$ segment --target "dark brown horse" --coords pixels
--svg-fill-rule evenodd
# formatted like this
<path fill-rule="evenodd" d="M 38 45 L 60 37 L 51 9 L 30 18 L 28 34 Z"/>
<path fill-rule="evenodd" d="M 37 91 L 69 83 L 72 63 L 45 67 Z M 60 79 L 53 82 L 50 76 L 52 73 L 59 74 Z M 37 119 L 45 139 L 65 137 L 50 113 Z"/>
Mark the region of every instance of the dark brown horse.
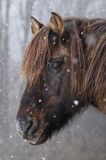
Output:
<path fill-rule="evenodd" d="M 68 18 L 64 19 L 56 13 L 52 13 L 50 21 L 48 26 L 45 26 L 39 22 L 33 17 L 31 17 L 33 38 L 26 48 L 23 63 L 23 74 L 26 79 L 26 88 L 23 95 L 17 117 L 17 123 L 18 129 L 23 138 L 32 144 L 40 144 L 44 142 L 51 137 L 53 133 L 60 130 L 64 125 L 78 113 L 86 108 L 91 104 L 93 105 L 106 114 L 106 20 L 102 19 L 72 18 Z"/>

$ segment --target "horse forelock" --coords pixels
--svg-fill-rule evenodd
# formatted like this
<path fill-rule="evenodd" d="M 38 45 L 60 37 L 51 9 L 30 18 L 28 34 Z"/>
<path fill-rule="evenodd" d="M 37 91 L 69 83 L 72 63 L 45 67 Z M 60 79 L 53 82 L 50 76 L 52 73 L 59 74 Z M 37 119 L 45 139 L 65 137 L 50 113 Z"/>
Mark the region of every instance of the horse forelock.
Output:
<path fill-rule="evenodd" d="M 22 69 L 22 73 L 23 75 L 26 79 L 29 85 L 30 86 L 35 85 L 38 80 L 42 76 L 40 76 L 45 67 L 45 65 L 48 60 L 50 55 L 49 46 L 48 38 L 49 34 L 49 27 L 43 27 L 41 31 L 36 35 L 28 45 L 25 50 L 24 59 L 23 58 Z"/>

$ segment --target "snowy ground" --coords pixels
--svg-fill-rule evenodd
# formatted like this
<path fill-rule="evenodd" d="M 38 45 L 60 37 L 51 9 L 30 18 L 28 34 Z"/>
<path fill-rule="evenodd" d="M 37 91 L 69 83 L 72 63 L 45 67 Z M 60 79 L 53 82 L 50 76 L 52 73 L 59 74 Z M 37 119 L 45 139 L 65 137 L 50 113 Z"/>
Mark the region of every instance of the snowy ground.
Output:
<path fill-rule="evenodd" d="M 9 75 L 8 94 L 8 105 L 9 106 L 5 109 L 0 101 L 0 160 L 11 160 L 9 159 L 18 160 L 67 160 L 106 160 L 106 116 L 102 113 L 95 109 L 91 107 L 86 111 L 80 115 L 76 117 L 73 123 L 70 122 L 69 125 L 56 136 L 55 136 L 49 141 L 42 145 L 38 146 L 31 146 L 23 141 L 19 136 L 16 130 L 15 124 L 15 120 L 20 100 L 23 90 L 23 83 L 19 76 L 20 64 L 22 59 L 23 53 L 23 45 L 22 41 L 23 37 L 23 32 L 21 26 L 25 21 L 20 21 L 19 16 L 19 8 L 21 0 L 15 1 L 11 0 L 11 7 L 10 14 L 11 18 L 10 21 L 9 34 L 12 35 L 9 42 L 9 56 L 10 54 L 8 73 L 9 71 Z M 47 23 L 49 20 L 51 11 L 55 11 L 59 13 L 64 16 L 75 16 L 98 17 L 102 17 L 106 18 L 106 0 L 51 0 L 53 1 L 47 0 L 35 0 L 35 2 L 33 5 L 31 14 L 37 18 L 44 23 Z M 5 110 L 8 108 L 8 112 L 4 116 Z M 27 0 L 23 0 L 22 3 L 25 4 Z M 29 37 L 30 40 L 30 34 Z M 16 42 L 16 44 L 13 43 Z"/>

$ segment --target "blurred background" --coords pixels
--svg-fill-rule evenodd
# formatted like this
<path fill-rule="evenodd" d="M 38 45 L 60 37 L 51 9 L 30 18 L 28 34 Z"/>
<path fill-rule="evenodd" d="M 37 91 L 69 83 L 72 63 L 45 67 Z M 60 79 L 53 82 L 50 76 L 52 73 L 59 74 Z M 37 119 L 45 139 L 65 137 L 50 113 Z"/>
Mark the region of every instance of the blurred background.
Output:
<path fill-rule="evenodd" d="M 106 18 L 106 0 L 51 0 L 0 0 L 0 160 L 38 160 L 102 160 L 106 160 L 106 116 L 102 113 L 90 106 L 84 113 L 82 113 L 75 118 L 73 123 L 71 122 L 57 135 L 42 145 L 38 146 L 32 146 L 24 142 L 17 133 L 16 128 L 15 120 L 20 101 L 23 91 L 24 87 L 24 83 L 20 77 L 20 71 L 24 48 L 26 44 L 30 41 L 31 37 L 30 24 L 30 17 L 31 15 L 35 16 L 38 20 L 45 24 L 47 24 L 49 21 L 51 11 L 57 12 L 63 16 L 84 16 L 93 18 L 97 17 Z"/>

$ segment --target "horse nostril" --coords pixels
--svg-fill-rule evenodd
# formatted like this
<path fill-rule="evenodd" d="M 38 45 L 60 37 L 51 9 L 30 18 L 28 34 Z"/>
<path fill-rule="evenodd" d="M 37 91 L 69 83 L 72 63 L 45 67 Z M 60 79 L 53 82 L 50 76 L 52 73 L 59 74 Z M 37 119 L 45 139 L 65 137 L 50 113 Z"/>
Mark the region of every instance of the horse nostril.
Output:
<path fill-rule="evenodd" d="M 18 129 L 20 133 L 20 134 L 24 136 L 25 135 L 29 135 L 27 136 L 34 134 L 38 128 L 39 126 L 38 120 L 34 118 L 29 117 L 27 118 L 22 118 L 19 120 L 18 121 Z"/>
<path fill-rule="evenodd" d="M 34 118 L 35 119 L 30 120 L 30 124 L 31 124 L 29 129 L 27 130 L 27 134 L 30 135 L 34 134 L 38 128 L 39 127 L 38 120 Z"/>

